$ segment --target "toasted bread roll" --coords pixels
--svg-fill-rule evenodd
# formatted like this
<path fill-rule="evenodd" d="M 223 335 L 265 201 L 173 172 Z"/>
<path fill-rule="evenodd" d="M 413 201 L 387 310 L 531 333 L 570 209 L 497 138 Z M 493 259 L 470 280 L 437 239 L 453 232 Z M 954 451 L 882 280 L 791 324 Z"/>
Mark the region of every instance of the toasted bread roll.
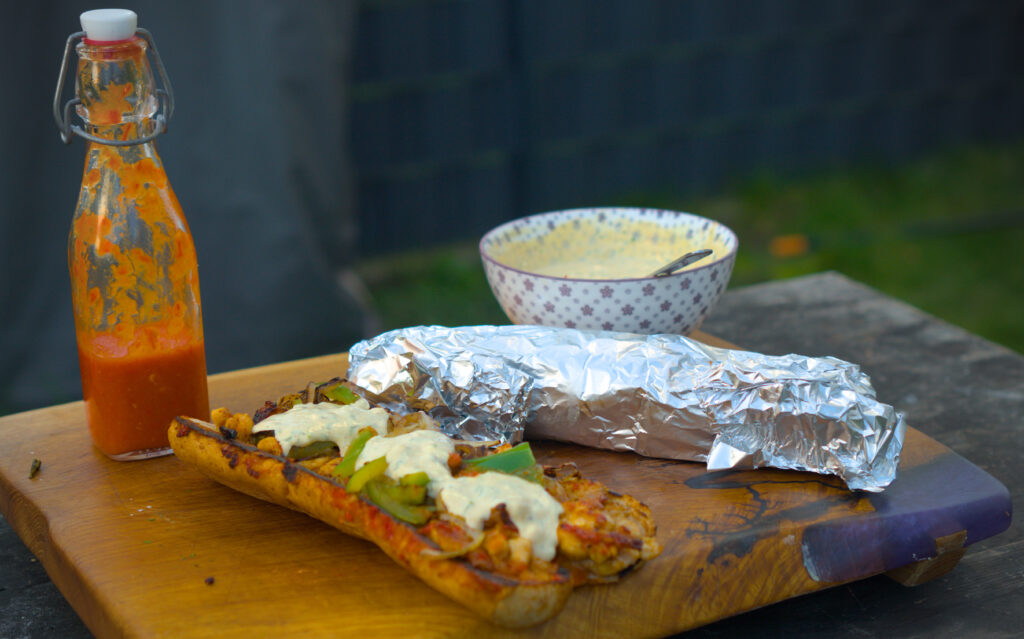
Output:
<path fill-rule="evenodd" d="M 190 418 L 177 417 L 167 432 L 176 457 L 211 478 L 245 494 L 313 516 L 347 534 L 371 541 L 400 565 L 443 594 L 494 623 L 508 627 L 529 627 L 553 617 L 563 608 L 575 585 L 609 582 L 660 552 L 649 510 L 631 497 L 610 492 L 599 484 L 582 478 L 574 468 L 543 469 L 531 466 L 530 481 L 516 479 L 558 508 L 549 540 L 558 547 L 551 558 L 519 531 L 514 519 L 524 506 L 518 504 L 511 513 L 502 502 L 475 518 L 449 512 L 444 493 L 434 489 L 427 498 L 424 473 L 412 473 L 397 481 L 364 487 L 364 478 L 339 472 L 345 452 L 327 446 L 297 447 L 316 456 L 298 461 L 287 456 L 275 437 L 265 435 L 257 442 L 249 420 L 241 416 L 226 417 L 218 411 L 220 426 Z M 482 458 L 464 460 L 454 452 L 446 465 L 454 474 L 448 481 L 485 479 L 503 481 L 510 477 L 481 463 Z M 388 500 L 390 494 L 414 494 L 417 506 L 404 506 Z M 505 464 L 518 453 L 502 446 Z M 228 423 L 245 423 L 243 438 Z"/>

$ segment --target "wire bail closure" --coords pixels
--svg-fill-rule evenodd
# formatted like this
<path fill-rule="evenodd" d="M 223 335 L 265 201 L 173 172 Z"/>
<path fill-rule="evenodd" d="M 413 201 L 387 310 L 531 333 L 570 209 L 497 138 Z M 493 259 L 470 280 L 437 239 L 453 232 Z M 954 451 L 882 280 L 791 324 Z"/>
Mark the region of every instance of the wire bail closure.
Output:
<path fill-rule="evenodd" d="M 135 34 L 147 42 L 155 61 L 160 78 L 164 88 L 156 88 L 155 92 L 163 108 L 163 113 L 157 112 L 153 118 L 156 124 L 155 130 L 148 135 L 130 140 L 115 140 L 98 137 L 71 123 L 71 109 L 82 102 L 78 97 L 71 98 L 64 106 L 62 115 L 60 103 L 74 46 L 79 39 L 83 39 L 87 33 L 80 31 L 72 34 L 68 37 L 62 61 L 53 103 L 53 114 L 63 142 L 70 145 L 74 134 L 96 143 L 115 146 L 131 146 L 149 142 L 167 130 L 168 123 L 174 112 L 174 99 L 172 87 L 152 36 L 148 30 L 138 27 Z"/>

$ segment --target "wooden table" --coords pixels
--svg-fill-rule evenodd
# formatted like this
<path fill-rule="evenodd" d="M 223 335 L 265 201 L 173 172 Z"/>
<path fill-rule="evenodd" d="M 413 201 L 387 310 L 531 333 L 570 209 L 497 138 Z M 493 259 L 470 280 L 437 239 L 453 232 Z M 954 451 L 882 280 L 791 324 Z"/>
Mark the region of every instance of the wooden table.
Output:
<path fill-rule="evenodd" d="M 729 292 L 704 329 L 752 349 L 772 353 L 830 354 L 861 363 L 873 378 L 881 399 L 907 411 L 911 424 L 949 446 L 1003 482 L 1015 495 L 1023 484 L 1018 459 L 1021 439 L 1019 423 L 1024 412 L 1024 358 L 960 331 L 833 273 Z M 921 587 L 906 588 L 881 577 L 849 584 L 749 613 L 694 631 L 693 636 L 715 636 L 736 634 L 818 636 L 827 629 L 830 636 L 876 635 L 881 636 L 960 634 L 989 637 L 1018 631 L 1024 619 L 1020 610 L 1024 556 L 1019 524 L 1007 531 L 972 547 L 955 571 Z M 90 635 L 9 527 L 2 526 L 0 542 L 0 637 L 45 636 L 83 637 Z M 273 396 L 278 389 L 253 389 L 257 397 Z"/>

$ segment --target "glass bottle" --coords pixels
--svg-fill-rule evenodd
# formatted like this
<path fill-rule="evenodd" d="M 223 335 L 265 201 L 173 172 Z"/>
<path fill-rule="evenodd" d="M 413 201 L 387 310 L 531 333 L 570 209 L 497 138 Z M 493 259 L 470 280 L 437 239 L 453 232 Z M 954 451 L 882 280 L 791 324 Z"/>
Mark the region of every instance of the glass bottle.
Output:
<path fill-rule="evenodd" d="M 127 10 L 102 10 L 81 15 L 85 38 L 77 44 L 76 111 L 86 125 L 82 130 L 58 119 L 58 123 L 89 140 L 80 194 L 69 237 L 68 258 L 83 395 L 92 439 L 99 451 L 116 460 L 142 459 L 170 453 L 167 430 L 175 415 L 210 419 L 197 261 L 192 236 L 153 142 L 167 122 L 157 114 L 160 102 L 146 51 L 152 40 L 144 29 L 145 39 L 136 35 L 135 14 Z M 172 106 L 171 94 L 160 92 Z"/>

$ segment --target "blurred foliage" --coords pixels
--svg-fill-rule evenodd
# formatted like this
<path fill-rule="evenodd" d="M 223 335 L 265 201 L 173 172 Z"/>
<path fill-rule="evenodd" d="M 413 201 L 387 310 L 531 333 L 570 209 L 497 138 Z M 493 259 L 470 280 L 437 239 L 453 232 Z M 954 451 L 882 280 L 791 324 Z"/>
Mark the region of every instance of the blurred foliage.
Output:
<path fill-rule="evenodd" d="M 987 338 L 1024 353 L 1024 191 L 1024 144 L 1004 147 L 961 149 L 935 155 L 901 167 L 872 167 L 825 174 L 795 182 L 761 174 L 729 193 L 702 203 L 700 212 L 728 223 L 742 239 L 731 287 L 833 269 Z M 804 237 L 806 251 L 780 251 L 779 237 Z"/>
<path fill-rule="evenodd" d="M 638 194 L 616 203 L 690 211 L 725 222 L 740 237 L 740 249 L 730 288 L 833 269 L 987 338 L 1024 353 L 1024 143 L 1009 146 L 960 149 L 938 153 L 904 165 L 854 167 L 791 180 L 765 172 L 749 178 L 715 196 L 689 199 L 671 195 Z M 416 254 L 391 256 L 363 264 L 360 270 L 368 285 L 384 330 L 408 325 L 501 323 L 507 320 L 488 289 L 474 242 Z"/>
<path fill-rule="evenodd" d="M 509 322 L 489 289 L 480 259 L 476 243 L 448 246 L 421 252 L 412 252 L 394 255 L 363 263 L 358 270 L 369 290 L 373 307 L 378 316 L 381 331 L 413 325 L 434 325 L 455 326 L 479 324 L 503 324 Z"/>

